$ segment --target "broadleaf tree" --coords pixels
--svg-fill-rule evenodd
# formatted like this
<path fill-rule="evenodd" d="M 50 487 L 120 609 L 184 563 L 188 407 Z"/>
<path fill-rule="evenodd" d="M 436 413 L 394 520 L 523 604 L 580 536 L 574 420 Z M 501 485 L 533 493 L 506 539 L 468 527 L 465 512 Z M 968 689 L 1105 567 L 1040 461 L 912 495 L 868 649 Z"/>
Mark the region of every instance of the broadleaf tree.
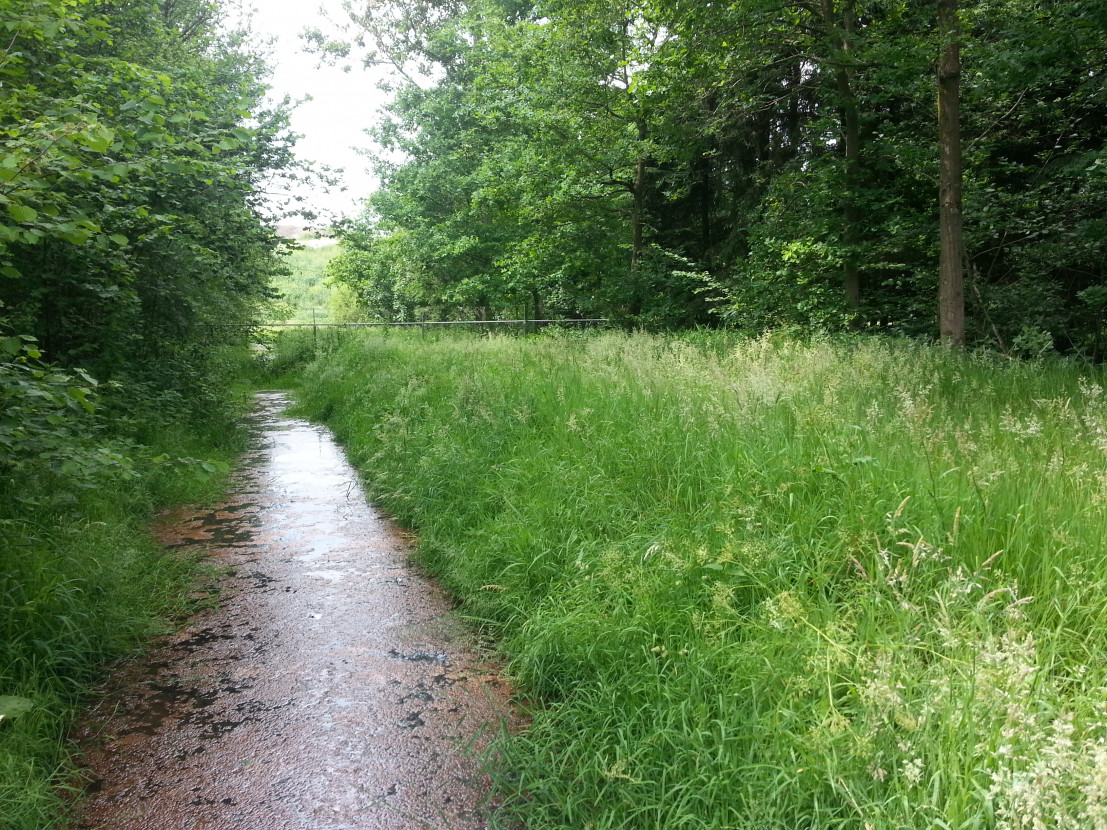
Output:
<path fill-rule="evenodd" d="M 396 98 L 376 134 L 383 183 L 346 241 L 350 257 L 335 274 L 355 288 L 367 278 L 353 260 L 387 245 L 421 314 L 515 315 L 524 303 L 552 314 L 610 316 L 631 325 L 672 326 L 722 322 L 754 331 L 772 325 L 878 330 L 940 338 L 938 302 L 941 267 L 941 137 L 935 123 L 935 81 L 952 44 L 959 45 L 964 251 L 946 258 L 964 267 L 965 340 L 1019 353 L 1030 342 L 1101 357 L 1107 286 L 1104 251 L 1105 79 L 1100 56 L 1107 51 L 1107 8 L 1093 1 L 1030 3 L 1019 0 L 962 4 L 954 27 L 934 2 L 886 0 L 742 0 L 720 5 L 670 0 L 455 0 L 408 5 L 351 3 L 352 38 L 342 47 L 320 36 L 319 44 L 353 56 L 359 39 L 373 61 L 397 65 Z M 376 307 L 368 292 L 364 302 L 369 313 L 393 313 Z"/>
<path fill-rule="evenodd" d="M 127 379 L 134 386 L 175 390 L 188 400 L 201 390 L 211 343 L 233 330 L 213 326 L 253 322 L 267 299 L 270 275 L 281 265 L 262 190 L 268 178 L 294 166 L 286 108 L 267 108 L 264 102 L 266 68 L 244 33 L 225 32 L 217 3 L 177 0 L 126 2 L 79 0 L 7 0 L 0 11 L 0 23 L 9 35 L 0 68 L 0 120 L 0 297 L 9 330 L 36 337 L 49 359 L 87 368 L 103 378 Z"/>

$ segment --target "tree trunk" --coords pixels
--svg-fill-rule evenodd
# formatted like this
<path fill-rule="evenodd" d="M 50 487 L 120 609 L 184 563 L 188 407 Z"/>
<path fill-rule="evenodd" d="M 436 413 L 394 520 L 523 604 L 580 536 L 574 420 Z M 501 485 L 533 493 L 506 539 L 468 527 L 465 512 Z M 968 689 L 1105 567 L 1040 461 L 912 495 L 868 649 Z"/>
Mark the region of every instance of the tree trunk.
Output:
<path fill-rule="evenodd" d="M 789 91 L 787 108 L 785 112 L 784 144 L 781 149 L 781 154 L 777 161 L 777 169 L 781 169 L 787 161 L 794 159 L 800 151 L 801 139 L 801 129 L 800 106 L 802 92 L 803 60 L 797 60 L 789 65 L 788 78 Z"/>
<path fill-rule="evenodd" d="M 713 198 L 712 181 L 712 168 L 706 153 L 700 152 L 695 162 L 697 185 L 696 201 L 699 215 L 700 259 L 706 261 L 712 244 L 712 202 Z"/>
<path fill-rule="evenodd" d="M 643 230 L 645 207 L 645 196 L 647 160 L 644 156 L 640 156 L 637 165 L 633 194 L 631 272 L 636 271 L 641 256 L 643 245 Z M 639 143 L 645 142 L 648 137 L 648 129 L 644 119 L 639 119 L 637 123 Z"/>
<path fill-rule="evenodd" d="M 852 96 L 849 80 L 845 70 L 841 70 L 842 86 L 849 95 L 843 108 L 845 148 L 845 191 L 843 205 L 844 242 L 846 251 L 843 280 L 846 297 L 850 308 L 857 309 L 860 305 L 860 278 L 857 260 L 857 210 L 856 203 L 860 172 L 860 142 L 859 115 L 856 101 Z"/>
<path fill-rule="evenodd" d="M 856 193 L 860 177 L 860 124 L 858 103 L 853 91 L 851 73 L 847 63 L 852 45 L 852 36 L 855 28 L 852 0 L 843 2 L 840 27 L 837 19 L 834 0 L 822 0 L 822 13 L 828 36 L 832 38 L 837 63 L 835 78 L 839 101 L 839 111 L 842 124 L 842 140 L 845 163 L 844 190 L 842 201 L 843 243 L 845 250 L 843 269 L 843 284 L 849 308 L 856 309 L 860 306 L 860 278 L 855 249 L 857 220 Z"/>
<path fill-rule="evenodd" d="M 937 0 L 939 26 L 945 42 L 938 66 L 938 117 L 940 164 L 940 194 L 939 322 L 942 342 L 952 347 L 959 348 L 965 345 L 964 286 L 963 266 L 964 258 L 961 141 L 959 113 L 959 77 L 960 73 L 958 0 Z"/>

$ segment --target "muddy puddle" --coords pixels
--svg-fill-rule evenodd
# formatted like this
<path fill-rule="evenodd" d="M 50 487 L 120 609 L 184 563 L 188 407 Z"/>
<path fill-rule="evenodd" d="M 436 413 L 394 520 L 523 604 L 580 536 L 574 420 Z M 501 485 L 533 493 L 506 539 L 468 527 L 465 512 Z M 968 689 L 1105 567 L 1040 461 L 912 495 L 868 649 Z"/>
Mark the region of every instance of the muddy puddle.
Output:
<path fill-rule="evenodd" d="M 325 429 L 281 415 L 287 400 L 277 392 L 260 395 L 254 419 L 260 438 L 227 504 L 202 514 L 168 516 L 161 529 L 167 546 L 204 546 L 215 564 L 227 568 L 218 609 L 204 612 L 115 677 L 80 732 L 89 783 L 79 826 L 85 830 L 220 830 L 234 828 L 257 830 L 352 830 L 426 828 L 469 830 L 486 827 L 494 805 L 487 801 L 488 784 L 475 755 L 508 719 L 507 686 L 451 613 L 449 599 L 411 565 L 403 535 L 364 501 L 356 476 Z"/>

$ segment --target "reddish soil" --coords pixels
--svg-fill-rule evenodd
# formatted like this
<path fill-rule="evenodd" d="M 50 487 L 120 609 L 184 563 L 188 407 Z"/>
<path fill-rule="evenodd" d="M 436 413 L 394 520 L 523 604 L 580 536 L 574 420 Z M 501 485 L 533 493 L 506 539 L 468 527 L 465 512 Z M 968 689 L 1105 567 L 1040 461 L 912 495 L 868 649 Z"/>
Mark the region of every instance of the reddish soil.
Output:
<path fill-rule="evenodd" d="M 79 826 L 87 830 L 208 830 L 242 828 L 252 830 L 395 830 L 411 828 L 483 829 L 494 806 L 487 802 L 489 782 L 476 755 L 510 719 L 507 685 L 451 612 L 450 600 L 409 562 L 410 550 L 400 532 L 365 502 L 355 474 L 325 429 L 282 416 L 283 396 L 262 394 L 256 419 L 261 441 L 241 473 L 232 503 L 200 514 L 171 516 L 162 529 L 167 546 L 201 545 L 228 575 L 222 578 L 219 607 L 201 614 L 114 677 L 80 733 L 90 780 Z"/>

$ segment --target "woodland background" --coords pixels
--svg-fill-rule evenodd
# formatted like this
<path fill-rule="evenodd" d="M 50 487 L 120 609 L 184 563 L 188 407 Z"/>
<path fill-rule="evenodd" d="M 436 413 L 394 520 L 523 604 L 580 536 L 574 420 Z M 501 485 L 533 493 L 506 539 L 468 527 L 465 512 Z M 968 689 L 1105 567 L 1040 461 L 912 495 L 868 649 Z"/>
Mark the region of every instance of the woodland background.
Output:
<path fill-rule="evenodd" d="M 960 148 L 963 159 L 964 271 L 968 342 L 1026 355 L 1052 349 L 1102 357 L 1107 231 L 1107 96 L 1103 56 L 1107 53 L 1107 8 L 1101 2 L 1008 0 L 944 3 L 953 27 L 941 27 L 936 3 L 917 0 L 745 0 L 701 3 L 682 0 L 471 0 L 467 2 L 414 2 L 398 8 L 358 5 L 345 41 L 315 32 L 315 47 L 332 55 L 392 65 L 402 71 L 389 116 L 375 132 L 383 186 L 345 231 L 346 254 L 333 271 L 378 319 L 412 319 L 416 316 L 611 316 L 626 325 L 659 328 L 728 325 L 752 332 L 771 327 L 877 330 L 924 337 L 936 335 L 939 205 L 938 58 L 950 41 L 960 45 Z"/>

